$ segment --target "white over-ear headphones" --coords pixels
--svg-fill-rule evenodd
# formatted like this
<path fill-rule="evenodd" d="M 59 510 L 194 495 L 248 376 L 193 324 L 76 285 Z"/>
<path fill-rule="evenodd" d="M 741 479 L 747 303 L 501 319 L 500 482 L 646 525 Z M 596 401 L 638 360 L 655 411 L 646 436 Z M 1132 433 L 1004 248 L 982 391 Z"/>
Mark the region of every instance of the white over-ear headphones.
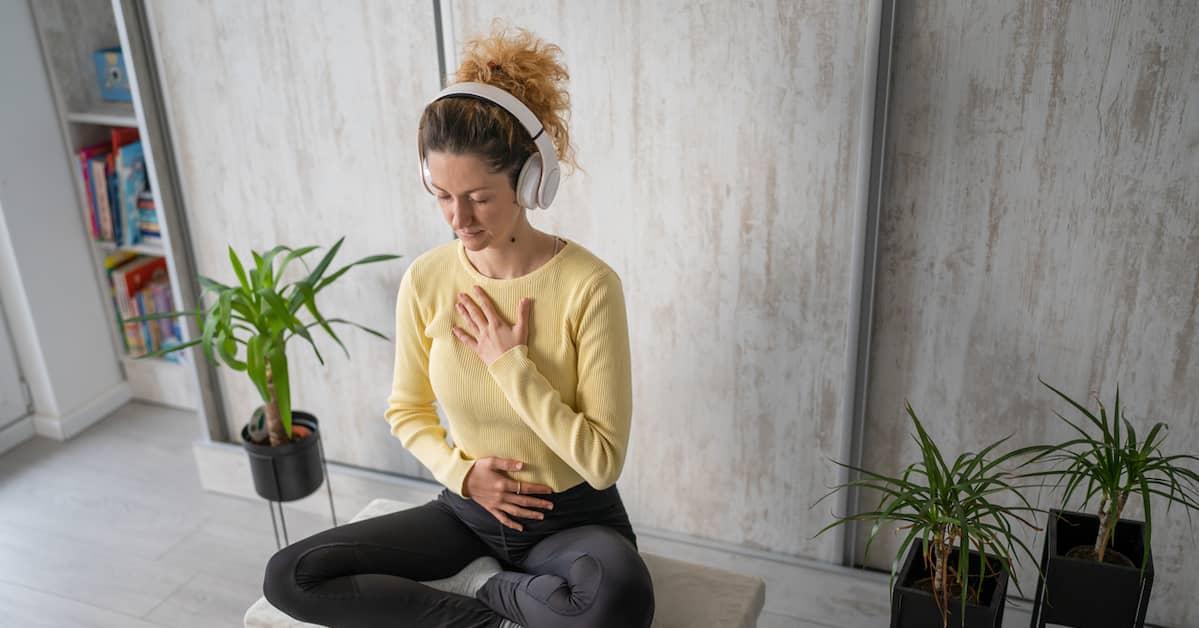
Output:
<path fill-rule="evenodd" d="M 450 86 L 441 91 L 431 102 L 453 95 L 467 95 L 483 99 L 496 104 L 513 114 L 525 128 L 537 146 L 538 152 L 529 156 L 521 168 L 516 185 L 517 202 L 524 208 L 548 208 L 554 199 L 558 187 L 560 171 L 556 152 L 551 139 L 544 131 L 544 127 L 528 107 L 507 91 L 491 85 L 475 82 L 462 82 Z M 430 194 L 435 194 L 418 132 L 418 145 L 422 182 Z"/>

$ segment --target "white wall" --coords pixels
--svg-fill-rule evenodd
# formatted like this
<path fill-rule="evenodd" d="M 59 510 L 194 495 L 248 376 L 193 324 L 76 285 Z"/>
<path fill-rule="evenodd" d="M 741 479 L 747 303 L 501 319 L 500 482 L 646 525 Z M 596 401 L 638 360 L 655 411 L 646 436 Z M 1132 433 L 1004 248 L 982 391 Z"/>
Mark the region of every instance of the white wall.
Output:
<path fill-rule="evenodd" d="M 36 415 L 54 420 L 65 427 L 92 422 L 89 416 L 102 412 L 96 402 L 111 405 L 113 399 L 128 397 L 102 307 L 109 307 L 107 296 L 100 293 L 74 187 L 71 157 L 66 151 L 27 2 L 4 2 L 0 4 L 0 85 L 4 85 L 0 128 L 0 194 L 0 286 L 19 359 L 32 389 Z"/>
<path fill-rule="evenodd" d="M 934 436 L 953 456 L 1013 434 L 1012 446 L 1068 437 L 1068 429 L 1051 412 L 1067 408 L 1037 382 L 1038 374 L 1079 399 L 1097 390 L 1109 405 L 1117 385 L 1141 434 L 1152 420 L 1170 423 L 1166 453 L 1199 453 L 1199 72 L 1199 5 L 1193 2 L 1080 4 L 1007 0 L 963 3 L 898 2 L 892 105 L 881 216 L 871 381 L 864 448 L 867 466 L 895 472 L 914 460 L 902 401 L 909 399 Z M 1182 510 L 1175 508 L 1168 517 L 1160 500 L 1154 510 L 1155 579 L 1148 621 L 1171 626 L 1199 626 L 1199 551 Z M 871 552 L 869 564 L 885 569 L 894 550 L 889 533 Z M 1022 574 L 1029 598 L 1036 583 L 1027 567 Z M 1141 519 L 1141 506 L 1132 504 L 1125 516 Z M 1042 536 L 1028 537 L 1039 557 Z M 1056 497 L 1044 496 L 1041 506 L 1056 506 Z"/>

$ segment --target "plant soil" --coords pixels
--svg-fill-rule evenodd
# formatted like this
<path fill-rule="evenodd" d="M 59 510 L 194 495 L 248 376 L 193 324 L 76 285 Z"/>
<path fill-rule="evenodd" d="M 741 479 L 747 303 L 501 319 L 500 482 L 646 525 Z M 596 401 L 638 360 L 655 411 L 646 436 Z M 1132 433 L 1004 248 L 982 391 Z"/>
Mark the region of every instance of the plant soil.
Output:
<path fill-rule="evenodd" d="M 1065 554 L 1067 557 L 1098 562 L 1097 555 L 1092 546 L 1088 545 L 1080 545 L 1071 549 Z M 1112 547 L 1108 547 L 1105 553 L 1104 563 L 1130 567 L 1136 566 L 1130 559 Z"/>
<path fill-rule="evenodd" d="M 296 442 L 309 436 L 310 432 L 309 428 L 299 425 L 293 425 L 292 430 L 292 436 L 289 442 Z M 265 439 L 258 441 L 251 441 L 257 445 L 261 445 L 265 446 L 269 443 L 269 439 Z"/>

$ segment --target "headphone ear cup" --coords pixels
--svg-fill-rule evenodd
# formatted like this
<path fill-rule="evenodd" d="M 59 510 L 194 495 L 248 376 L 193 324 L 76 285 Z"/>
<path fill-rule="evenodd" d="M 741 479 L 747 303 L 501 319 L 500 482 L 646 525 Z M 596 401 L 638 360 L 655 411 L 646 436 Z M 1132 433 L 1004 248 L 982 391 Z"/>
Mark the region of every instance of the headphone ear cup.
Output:
<path fill-rule="evenodd" d="M 421 168 L 422 180 L 426 189 L 430 194 L 434 194 L 431 181 L 431 175 L 426 162 L 422 157 L 421 162 Z"/>
<path fill-rule="evenodd" d="M 537 189 L 540 182 L 541 172 L 541 159 L 539 154 L 534 153 L 527 159 L 523 165 L 517 181 L 517 201 L 524 208 L 536 209 L 538 205 L 537 200 Z"/>

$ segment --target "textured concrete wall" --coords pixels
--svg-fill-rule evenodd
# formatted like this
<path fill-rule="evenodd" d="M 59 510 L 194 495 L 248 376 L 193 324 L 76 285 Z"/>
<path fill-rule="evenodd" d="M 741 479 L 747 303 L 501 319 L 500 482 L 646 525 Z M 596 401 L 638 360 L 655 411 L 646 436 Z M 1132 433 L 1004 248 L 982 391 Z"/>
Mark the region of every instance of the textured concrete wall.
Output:
<path fill-rule="evenodd" d="M 452 3 L 456 45 L 498 13 L 562 46 L 571 72 L 572 127 L 585 173 L 566 178 L 554 207 L 533 223 L 582 242 L 618 269 L 626 288 L 634 355 L 635 413 L 630 455 L 620 485 L 633 518 L 652 526 L 785 553 L 833 560 L 839 554 L 830 537 L 808 538 L 827 520 L 827 509 L 809 511 L 810 501 L 837 478 L 822 458 L 837 455 L 846 436 L 836 424 L 845 376 L 845 340 L 857 138 L 867 128 L 858 118 L 864 67 L 865 3 L 803 2 L 558 3 Z M 450 237 L 433 200 L 420 188 L 413 139 L 423 100 L 437 92 L 436 48 L 429 3 L 306 3 L 153 3 L 200 272 L 228 278 L 225 243 L 266 248 L 273 243 L 329 243 L 347 233 L 348 258 L 381 251 L 403 252 L 409 259 L 385 269 L 351 272 L 329 296 L 330 309 L 367 325 L 387 327 L 401 268 L 422 251 Z M 352 359 L 348 363 L 330 341 L 321 345 L 330 366 L 320 367 L 305 344 L 293 347 L 298 406 L 317 412 L 328 425 L 327 455 L 335 461 L 429 477 L 386 433 L 381 404 L 390 376 L 390 346 L 364 334 L 347 332 Z M 239 427 L 256 401 L 243 377 L 224 375 L 231 429 Z"/>
<path fill-rule="evenodd" d="M 844 385 L 847 304 L 857 136 L 865 127 L 857 117 L 864 67 L 865 8 L 842 3 L 772 1 L 748 6 L 717 1 L 663 2 L 547 3 L 532 1 L 495 3 L 455 2 L 452 9 L 457 42 L 471 32 L 486 32 L 491 18 L 499 14 L 561 46 L 571 74 L 572 125 L 585 173 L 567 179 L 552 210 L 532 217 L 539 227 L 566 234 L 592 248 L 623 276 L 630 316 L 635 396 L 631 452 L 620 486 L 633 516 L 649 525 L 765 549 L 832 560 L 838 555 L 831 536 L 809 539 L 827 519 L 827 508 L 809 510 L 810 503 L 837 479 L 824 457 L 837 455 L 844 437 L 837 416 Z"/>
<path fill-rule="evenodd" d="M 404 255 L 401 260 L 356 267 L 318 295 L 317 303 L 326 317 L 342 317 L 393 336 L 395 292 L 404 269 L 417 254 L 451 237 L 438 211 L 419 182 L 415 147 L 415 130 L 423 98 L 439 89 L 433 10 L 430 2 L 345 4 L 338 2 L 171 2 L 150 3 L 185 202 L 198 272 L 223 282 L 235 283 L 226 248 L 230 243 L 249 265 L 251 248 L 263 252 L 278 244 L 323 246 L 305 258 L 314 266 L 339 237 L 347 236 L 332 268 L 378 252 Z M 428 478 L 432 476 L 389 435 L 383 417 L 394 357 L 392 344 L 348 326 L 334 326 L 350 357 L 318 327 L 313 330 L 325 367 L 302 338 L 289 343 L 294 406 L 316 414 L 321 421 L 328 459 Z M 218 369 L 230 434 L 236 435 L 260 400 L 244 373 Z M 293 262 L 286 280 L 299 279 L 306 269 Z"/>
<path fill-rule="evenodd" d="M 1199 452 L 1199 177 L 1199 4 L 1191 2 L 1087 3 L 1006 0 L 1002 2 L 900 2 L 896 26 L 894 85 L 886 160 L 865 452 L 868 467 L 896 471 L 915 459 L 902 403 L 906 397 L 952 456 L 1015 432 L 1015 445 L 1067 436 L 1050 410 L 1064 408 L 1035 380 L 1038 374 L 1079 397 L 1097 389 L 1109 402 L 1117 384 L 1139 426 L 1152 419 L 1171 423 L 1167 452 Z M 1157 573 L 1149 620 L 1171 626 L 1199 626 L 1199 602 L 1194 594 L 1199 565 L 1194 535 L 1177 509 L 1168 521 L 1159 503 L 1153 544 Z M 869 564 L 887 569 L 895 544 L 888 541 L 870 551 Z M 1028 597 L 1035 582 L 1024 569 Z M 1042 507 L 1057 503 L 1046 494 Z M 1139 519 L 1139 505 L 1127 511 Z"/>

